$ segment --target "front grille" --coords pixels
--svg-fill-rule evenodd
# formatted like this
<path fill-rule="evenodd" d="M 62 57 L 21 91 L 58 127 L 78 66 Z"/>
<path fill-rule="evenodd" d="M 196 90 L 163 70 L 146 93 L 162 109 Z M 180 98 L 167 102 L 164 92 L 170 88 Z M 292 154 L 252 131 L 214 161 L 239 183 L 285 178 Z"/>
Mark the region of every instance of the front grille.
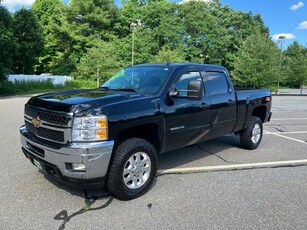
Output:
<path fill-rule="evenodd" d="M 54 141 L 63 143 L 64 141 L 64 132 L 62 131 L 60 131 L 48 129 L 41 127 L 37 128 L 32 125 L 31 123 L 27 122 L 25 122 L 26 127 L 28 131 L 29 132 L 36 136 L 46 139 Z"/>
<path fill-rule="evenodd" d="M 25 114 L 31 117 L 39 117 L 40 120 L 59 125 L 67 125 L 68 122 L 70 118 L 62 115 L 56 115 L 42 112 L 29 109 L 30 108 L 25 108 Z"/>

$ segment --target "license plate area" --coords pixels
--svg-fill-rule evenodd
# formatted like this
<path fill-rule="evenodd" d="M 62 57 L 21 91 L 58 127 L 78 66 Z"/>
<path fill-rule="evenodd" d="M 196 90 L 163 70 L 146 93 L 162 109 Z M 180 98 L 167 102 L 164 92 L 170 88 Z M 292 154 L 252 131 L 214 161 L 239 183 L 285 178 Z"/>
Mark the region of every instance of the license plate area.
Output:
<path fill-rule="evenodd" d="M 40 170 L 42 170 L 42 166 L 40 162 L 34 159 L 33 158 L 33 162 L 36 167 Z"/>

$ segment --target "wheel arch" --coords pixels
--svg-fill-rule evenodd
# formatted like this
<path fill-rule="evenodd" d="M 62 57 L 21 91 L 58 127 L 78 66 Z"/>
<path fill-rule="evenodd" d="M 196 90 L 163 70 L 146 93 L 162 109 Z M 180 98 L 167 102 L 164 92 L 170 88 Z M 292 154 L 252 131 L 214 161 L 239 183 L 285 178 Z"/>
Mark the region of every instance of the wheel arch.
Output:
<path fill-rule="evenodd" d="M 267 110 L 266 106 L 260 106 L 256 108 L 253 110 L 252 116 L 259 117 L 263 123 L 264 123 L 266 115 L 266 110 Z"/>
<path fill-rule="evenodd" d="M 162 151 L 162 140 L 160 130 L 158 124 L 153 123 L 149 123 L 147 124 L 146 124 L 135 126 L 128 128 L 125 129 L 118 133 L 115 138 L 115 149 L 121 143 L 126 140 L 133 138 L 138 138 L 143 139 L 151 143 L 155 148 L 158 154 Z"/>

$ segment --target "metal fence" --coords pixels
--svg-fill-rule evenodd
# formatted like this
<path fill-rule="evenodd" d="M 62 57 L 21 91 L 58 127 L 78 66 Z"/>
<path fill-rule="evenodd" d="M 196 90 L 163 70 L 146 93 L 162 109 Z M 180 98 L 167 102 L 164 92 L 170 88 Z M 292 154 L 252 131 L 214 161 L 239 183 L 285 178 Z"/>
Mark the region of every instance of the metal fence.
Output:
<path fill-rule="evenodd" d="M 59 84 L 64 85 L 66 81 L 70 81 L 73 80 L 73 77 L 69 76 L 48 75 L 14 75 L 12 74 L 8 76 L 8 80 L 12 82 L 19 81 L 46 81 L 50 79 L 54 85 Z"/>

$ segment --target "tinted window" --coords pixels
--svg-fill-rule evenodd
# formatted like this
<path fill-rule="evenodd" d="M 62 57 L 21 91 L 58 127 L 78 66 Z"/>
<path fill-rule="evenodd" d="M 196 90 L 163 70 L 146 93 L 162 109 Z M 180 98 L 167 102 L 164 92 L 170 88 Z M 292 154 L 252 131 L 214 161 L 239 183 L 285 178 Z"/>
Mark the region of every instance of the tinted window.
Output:
<path fill-rule="evenodd" d="M 164 66 L 141 66 L 137 67 L 130 67 L 120 71 L 113 76 L 106 82 L 101 87 L 107 87 L 111 90 L 121 90 L 130 89 L 142 94 L 157 94 L 161 90 L 163 85 L 168 78 L 172 70 L 170 67 Z"/>
<path fill-rule="evenodd" d="M 211 95 L 218 94 L 224 94 L 229 92 L 229 87 L 225 74 L 221 72 L 206 72 L 206 83 L 210 92 Z"/>
<path fill-rule="evenodd" d="M 201 76 L 199 72 L 197 71 L 190 71 L 185 73 L 184 73 L 179 79 L 176 85 L 176 87 L 177 89 L 186 90 L 188 89 L 188 85 L 190 81 L 195 80 L 201 80 Z M 187 96 L 187 92 L 181 92 L 180 91 L 179 96 Z"/>

